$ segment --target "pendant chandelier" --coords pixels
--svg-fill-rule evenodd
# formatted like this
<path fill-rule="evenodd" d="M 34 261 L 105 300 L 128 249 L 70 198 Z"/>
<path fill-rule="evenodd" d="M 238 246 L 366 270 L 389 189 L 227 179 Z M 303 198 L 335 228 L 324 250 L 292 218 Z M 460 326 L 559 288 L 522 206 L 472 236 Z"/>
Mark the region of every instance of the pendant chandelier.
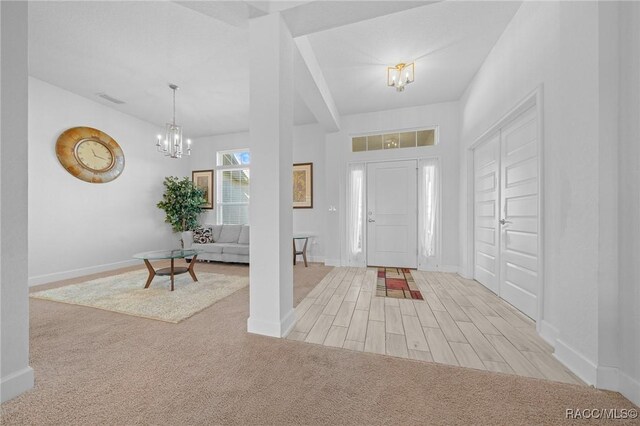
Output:
<path fill-rule="evenodd" d="M 387 67 L 387 74 L 388 80 L 387 82 L 388 86 L 396 88 L 397 92 L 403 92 L 406 86 L 414 81 L 414 63 L 407 64 L 403 63 L 399 63 L 393 67 Z"/>
<path fill-rule="evenodd" d="M 176 124 L 175 115 L 175 99 L 178 86 L 174 84 L 169 84 L 169 88 L 173 91 L 173 119 L 171 123 L 167 123 L 165 127 L 165 136 L 157 135 L 157 140 L 156 147 L 158 152 L 164 153 L 164 155 L 173 158 L 180 158 L 184 155 L 190 156 L 191 152 L 191 140 L 186 138 L 186 151 L 185 151 L 183 142 L 182 127 Z"/>

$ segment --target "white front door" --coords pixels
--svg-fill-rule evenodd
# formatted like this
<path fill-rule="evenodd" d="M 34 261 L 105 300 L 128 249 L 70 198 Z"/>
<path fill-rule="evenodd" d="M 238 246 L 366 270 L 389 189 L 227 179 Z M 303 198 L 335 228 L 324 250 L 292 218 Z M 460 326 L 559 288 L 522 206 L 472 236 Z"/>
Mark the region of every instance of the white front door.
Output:
<path fill-rule="evenodd" d="M 413 268 L 417 268 L 417 162 L 413 160 L 376 163 L 367 164 L 367 264 L 373 266 L 381 266 Z"/>
<path fill-rule="evenodd" d="M 538 135 L 537 110 L 532 108 L 501 128 L 483 144 L 474 149 L 474 278 L 524 313 L 536 321 L 538 313 L 539 271 L 539 216 Z"/>
<path fill-rule="evenodd" d="M 539 258 L 538 246 L 539 232 L 538 137 L 537 110 L 532 108 L 504 127 L 501 132 L 501 242 L 500 271 L 500 296 L 531 318 L 536 319 L 538 310 L 537 306 Z"/>
<path fill-rule="evenodd" d="M 474 233 L 474 278 L 495 293 L 499 293 L 498 271 L 499 243 L 499 166 L 500 144 L 500 132 L 474 150 L 474 222 L 475 226 Z"/>

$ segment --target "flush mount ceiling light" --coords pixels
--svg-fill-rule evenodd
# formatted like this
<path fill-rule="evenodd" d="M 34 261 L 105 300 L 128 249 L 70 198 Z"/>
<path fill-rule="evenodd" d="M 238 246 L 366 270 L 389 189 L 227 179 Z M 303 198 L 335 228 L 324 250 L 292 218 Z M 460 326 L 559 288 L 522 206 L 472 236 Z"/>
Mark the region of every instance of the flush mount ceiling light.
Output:
<path fill-rule="evenodd" d="M 183 144 L 182 126 L 176 125 L 175 114 L 175 97 L 178 86 L 174 84 L 169 84 L 169 88 L 173 91 L 173 118 L 172 123 L 167 123 L 165 127 L 165 136 L 157 135 L 157 140 L 156 147 L 158 152 L 164 153 L 164 155 L 173 158 L 180 158 L 184 155 L 190 156 L 191 152 L 191 139 L 186 139 L 186 153 Z"/>
<path fill-rule="evenodd" d="M 386 149 L 398 148 L 399 144 L 398 143 L 398 138 L 394 136 L 395 137 L 387 137 L 387 135 L 385 135 L 384 140 L 384 144 L 383 148 Z"/>
<path fill-rule="evenodd" d="M 404 91 L 406 86 L 414 81 L 414 63 L 407 64 L 403 63 L 399 63 L 393 67 L 387 67 L 387 85 L 391 87 L 395 87 L 398 93 Z"/>

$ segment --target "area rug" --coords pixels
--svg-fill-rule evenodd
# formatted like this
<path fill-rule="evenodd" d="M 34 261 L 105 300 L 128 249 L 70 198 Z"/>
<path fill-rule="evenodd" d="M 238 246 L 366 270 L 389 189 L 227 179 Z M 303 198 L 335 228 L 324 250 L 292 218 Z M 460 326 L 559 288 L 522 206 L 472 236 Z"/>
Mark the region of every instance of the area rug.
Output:
<path fill-rule="evenodd" d="M 144 289 L 148 273 L 145 269 L 97 279 L 85 282 L 32 293 L 29 297 L 90 307 L 146 318 L 173 323 L 179 323 L 249 284 L 249 277 L 223 275 L 212 273 L 197 273 L 198 282 L 193 282 L 189 274 L 175 276 L 175 291 L 170 292 L 170 277 L 156 276 L 148 289 Z"/>
<path fill-rule="evenodd" d="M 378 267 L 378 273 L 376 295 L 381 297 L 404 298 L 409 299 L 424 300 L 411 274 L 410 269 L 404 268 L 392 268 Z"/>

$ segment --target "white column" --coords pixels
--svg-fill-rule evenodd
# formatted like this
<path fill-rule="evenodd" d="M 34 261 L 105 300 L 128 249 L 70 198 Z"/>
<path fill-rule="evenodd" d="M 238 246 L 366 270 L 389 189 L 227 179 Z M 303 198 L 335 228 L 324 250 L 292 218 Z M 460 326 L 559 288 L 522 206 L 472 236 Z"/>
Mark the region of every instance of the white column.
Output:
<path fill-rule="evenodd" d="M 293 306 L 292 243 L 292 161 L 293 89 L 293 39 L 279 12 L 251 20 L 250 25 L 250 118 L 251 184 L 250 219 L 251 224 L 250 313 L 248 324 L 248 332 L 278 337 L 284 337 L 295 323 Z"/>
<path fill-rule="evenodd" d="M 27 232 L 27 166 L 28 101 L 27 34 L 27 2 L 4 2 L 0 3 L 0 198 L 0 378 L 0 400 L 4 402 L 33 387 L 34 380 L 33 371 L 29 366 L 29 338 Z"/>

